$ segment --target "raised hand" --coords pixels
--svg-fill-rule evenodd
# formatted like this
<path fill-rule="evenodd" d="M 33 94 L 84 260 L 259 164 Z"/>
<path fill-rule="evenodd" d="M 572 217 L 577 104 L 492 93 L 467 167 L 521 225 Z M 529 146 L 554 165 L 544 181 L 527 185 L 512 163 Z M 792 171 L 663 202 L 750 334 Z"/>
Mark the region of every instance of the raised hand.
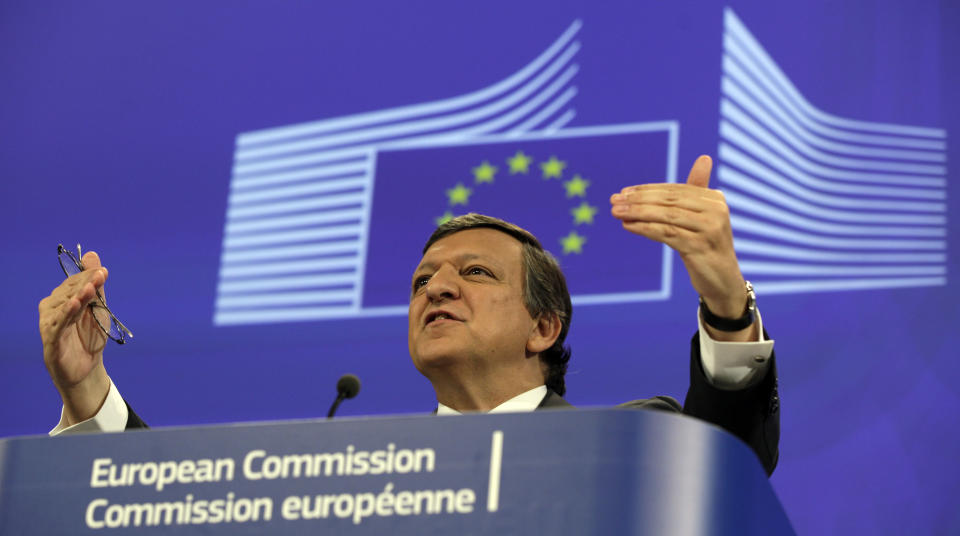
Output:
<path fill-rule="evenodd" d="M 720 317 L 737 318 L 743 314 L 747 299 L 744 281 L 735 254 L 728 207 L 722 192 L 708 188 L 712 163 L 709 156 L 704 155 L 695 160 L 685 184 L 670 183 L 648 184 L 627 187 L 611 197 L 613 216 L 620 220 L 626 230 L 665 244 L 678 252 L 688 272 L 693 287 L 702 297 L 711 311 Z M 750 336 L 751 327 L 734 337 L 740 340 Z"/>
<path fill-rule="evenodd" d="M 90 303 L 97 300 L 96 289 L 102 289 L 108 274 L 96 253 L 88 251 L 82 259 L 85 270 L 66 279 L 39 303 L 39 328 L 44 349 L 44 361 L 48 371 L 64 402 L 64 415 L 67 426 L 92 417 L 98 411 L 109 391 L 109 381 L 103 363 L 103 351 L 107 337 L 94 318 Z"/>

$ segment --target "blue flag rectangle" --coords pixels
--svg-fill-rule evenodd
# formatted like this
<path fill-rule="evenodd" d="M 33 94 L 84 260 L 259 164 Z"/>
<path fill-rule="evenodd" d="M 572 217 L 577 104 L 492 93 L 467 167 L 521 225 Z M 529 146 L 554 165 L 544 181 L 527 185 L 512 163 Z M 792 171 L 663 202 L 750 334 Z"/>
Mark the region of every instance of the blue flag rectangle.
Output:
<path fill-rule="evenodd" d="M 664 246 L 625 231 L 610 214 L 609 196 L 625 186 L 642 183 L 675 181 L 676 125 L 670 122 L 568 129 L 545 133 L 402 144 L 380 148 L 376 156 L 372 205 L 363 286 L 363 308 L 397 307 L 408 303 L 411 274 L 419 261 L 423 245 L 438 223 L 453 216 L 476 212 L 502 218 L 531 231 L 560 262 L 575 303 L 605 303 L 662 299 L 669 297 L 670 251 Z"/>

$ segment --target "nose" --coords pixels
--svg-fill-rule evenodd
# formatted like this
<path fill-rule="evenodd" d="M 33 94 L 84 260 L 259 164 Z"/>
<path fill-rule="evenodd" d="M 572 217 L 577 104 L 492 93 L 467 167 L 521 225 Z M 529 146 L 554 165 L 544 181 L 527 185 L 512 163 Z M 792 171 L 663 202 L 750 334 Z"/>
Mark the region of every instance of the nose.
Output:
<path fill-rule="evenodd" d="M 431 302 L 436 302 L 451 299 L 455 299 L 459 298 L 460 290 L 458 279 L 459 275 L 454 268 L 448 265 L 444 265 L 436 272 L 431 276 L 426 285 L 426 295 Z"/>

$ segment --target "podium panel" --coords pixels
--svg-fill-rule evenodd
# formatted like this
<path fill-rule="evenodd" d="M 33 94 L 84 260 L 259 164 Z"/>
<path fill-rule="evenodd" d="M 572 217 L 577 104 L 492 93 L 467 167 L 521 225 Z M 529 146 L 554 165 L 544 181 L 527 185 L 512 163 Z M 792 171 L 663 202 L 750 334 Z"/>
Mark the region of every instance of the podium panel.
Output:
<path fill-rule="evenodd" d="M 592 534 L 794 534 L 783 510 L 753 452 L 738 439 L 717 428 L 683 416 L 650 411 L 608 409 L 446 417 L 430 416 L 307 421 L 146 430 L 116 434 L 8 439 L 0 442 L 0 534 L 253 534 L 296 535 L 317 533 L 359 535 L 449 534 L 478 535 L 529 534 L 583 535 Z"/>

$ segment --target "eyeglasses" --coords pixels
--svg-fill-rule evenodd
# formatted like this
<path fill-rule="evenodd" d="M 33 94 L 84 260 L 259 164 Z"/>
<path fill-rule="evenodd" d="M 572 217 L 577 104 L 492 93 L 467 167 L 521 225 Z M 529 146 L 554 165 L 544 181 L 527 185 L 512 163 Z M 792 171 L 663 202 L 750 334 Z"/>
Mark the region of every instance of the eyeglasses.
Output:
<path fill-rule="evenodd" d="M 99 326 L 108 337 L 119 344 L 124 344 L 127 338 L 133 338 L 133 333 L 121 323 L 106 305 L 103 297 L 99 290 L 96 290 L 97 301 L 90 304 L 94 318 Z M 68 277 L 85 271 L 81 260 L 82 256 L 80 244 L 76 247 L 76 255 L 59 243 L 58 248 L 58 260 L 63 271 Z"/>

